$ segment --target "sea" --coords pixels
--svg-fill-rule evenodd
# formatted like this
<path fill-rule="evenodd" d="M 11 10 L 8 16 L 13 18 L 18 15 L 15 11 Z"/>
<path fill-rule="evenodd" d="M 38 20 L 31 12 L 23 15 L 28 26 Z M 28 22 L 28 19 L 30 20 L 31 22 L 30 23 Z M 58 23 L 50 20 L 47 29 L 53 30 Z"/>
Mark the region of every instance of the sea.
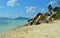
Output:
<path fill-rule="evenodd" d="M 4 19 L 0 19 L 0 35 L 4 34 L 10 31 L 19 27 L 20 27 L 24 26 L 27 22 L 28 19 L 10 19 L 8 20 Z"/>

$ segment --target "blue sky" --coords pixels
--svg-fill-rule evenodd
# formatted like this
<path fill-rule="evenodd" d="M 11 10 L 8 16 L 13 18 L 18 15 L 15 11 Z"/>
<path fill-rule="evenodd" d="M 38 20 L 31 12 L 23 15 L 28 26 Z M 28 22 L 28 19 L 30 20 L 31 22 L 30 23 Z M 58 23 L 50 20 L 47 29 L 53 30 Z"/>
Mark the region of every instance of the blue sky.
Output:
<path fill-rule="evenodd" d="M 52 6 L 54 7 L 58 5 L 59 4 L 55 1 L 57 0 L 0 0 L 0 17 L 15 18 L 20 17 L 24 17 L 31 18 L 36 15 L 36 14 L 40 12 L 43 13 L 46 11 L 47 11 L 47 6 L 50 4 L 54 5 Z"/>

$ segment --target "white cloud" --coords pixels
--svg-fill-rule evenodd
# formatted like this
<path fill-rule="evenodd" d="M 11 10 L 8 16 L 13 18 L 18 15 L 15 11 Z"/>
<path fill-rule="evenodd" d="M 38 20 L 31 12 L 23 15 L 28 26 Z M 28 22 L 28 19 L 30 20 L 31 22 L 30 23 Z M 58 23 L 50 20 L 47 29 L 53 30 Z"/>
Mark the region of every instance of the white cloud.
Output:
<path fill-rule="evenodd" d="M 18 1 L 17 3 L 18 0 L 10 0 L 7 2 L 7 6 L 9 6 L 13 7 L 19 5 Z"/>
<path fill-rule="evenodd" d="M 26 12 L 26 13 L 30 13 L 35 12 L 36 8 L 37 7 L 34 7 L 30 6 L 32 7 L 27 7 Z"/>
<path fill-rule="evenodd" d="M 50 4 L 54 5 L 52 4 L 57 3 L 57 1 L 52 1 L 48 3 Z"/>
<path fill-rule="evenodd" d="M 0 5 L 0 9 L 3 9 L 5 7 L 1 6 Z"/>
<path fill-rule="evenodd" d="M 47 9 L 43 8 L 40 10 L 42 14 L 43 13 L 44 13 L 48 11 Z"/>

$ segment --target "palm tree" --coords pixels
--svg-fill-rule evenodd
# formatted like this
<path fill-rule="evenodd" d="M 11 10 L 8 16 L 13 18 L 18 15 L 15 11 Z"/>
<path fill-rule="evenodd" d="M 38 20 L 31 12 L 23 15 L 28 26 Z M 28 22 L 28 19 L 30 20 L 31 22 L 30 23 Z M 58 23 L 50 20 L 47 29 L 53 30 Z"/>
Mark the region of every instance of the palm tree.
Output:
<path fill-rule="evenodd" d="M 51 4 L 49 4 L 48 7 L 49 12 L 51 13 L 52 9 L 53 9 Z"/>

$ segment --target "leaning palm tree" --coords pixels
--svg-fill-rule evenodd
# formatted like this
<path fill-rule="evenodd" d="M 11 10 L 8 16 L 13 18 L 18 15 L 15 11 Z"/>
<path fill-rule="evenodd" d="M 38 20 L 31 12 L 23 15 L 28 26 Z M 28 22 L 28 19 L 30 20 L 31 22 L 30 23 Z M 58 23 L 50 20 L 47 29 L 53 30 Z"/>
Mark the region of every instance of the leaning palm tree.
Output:
<path fill-rule="evenodd" d="M 56 10 L 59 8 L 54 9 L 51 4 L 49 4 L 48 9 L 50 13 L 50 15 L 52 18 L 53 19 L 54 18 L 55 20 L 56 16 Z"/>

